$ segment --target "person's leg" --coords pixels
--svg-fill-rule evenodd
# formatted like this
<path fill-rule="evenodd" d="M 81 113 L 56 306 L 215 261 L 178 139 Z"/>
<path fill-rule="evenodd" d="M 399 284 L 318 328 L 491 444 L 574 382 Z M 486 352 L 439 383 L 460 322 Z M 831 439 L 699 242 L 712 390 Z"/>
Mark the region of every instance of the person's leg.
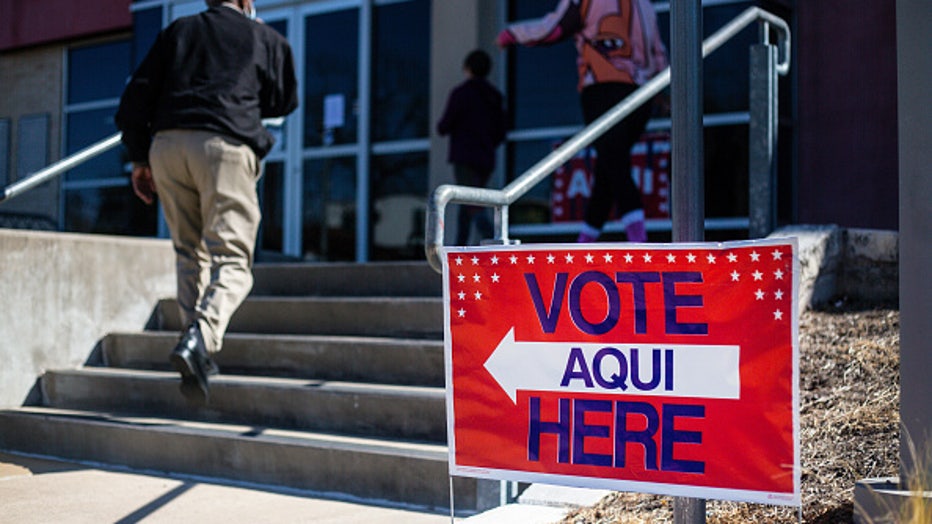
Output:
<path fill-rule="evenodd" d="M 252 265 L 256 239 L 261 216 L 256 187 L 259 174 L 258 160 L 254 152 L 246 145 L 232 139 L 205 132 L 193 132 L 192 137 L 190 162 L 196 183 L 199 189 L 203 228 L 202 235 L 210 260 L 210 280 L 195 310 L 202 325 L 202 331 L 208 351 L 214 353 L 222 349 L 222 340 L 232 316 L 251 290 L 253 282 Z"/>
<path fill-rule="evenodd" d="M 206 324 L 198 321 L 196 309 L 201 293 L 205 289 L 208 270 L 206 250 L 201 238 L 202 222 L 200 198 L 187 161 L 189 151 L 187 131 L 166 131 L 155 136 L 150 152 L 150 163 L 163 212 L 170 231 L 175 252 L 178 302 L 183 328 L 180 338 L 169 359 L 174 369 L 181 374 L 181 392 L 188 399 L 197 402 L 206 402 L 209 396 L 208 375 L 218 372 L 217 367 L 207 355 L 207 349 L 203 334 Z"/>
<path fill-rule="evenodd" d="M 650 115 L 650 106 L 646 103 L 607 132 L 595 142 L 596 156 L 592 194 L 585 215 L 585 224 L 580 236 L 580 241 L 594 241 L 607 220 L 613 206 L 617 206 L 617 210 L 622 217 L 629 241 L 640 242 L 646 241 L 646 232 L 643 221 L 643 207 L 640 193 L 631 176 L 630 150 L 642 134 Z M 584 118 L 588 124 L 609 110 L 635 90 L 637 86 L 625 84 L 597 84 L 584 89 L 581 96 Z"/>
<path fill-rule="evenodd" d="M 486 210 L 480 206 L 461 205 L 459 207 L 457 222 L 457 236 L 456 245 L 465 246 L 468 242 L 471 224 L 476 223 L 477 230 L 481 238 L 490 238 L 493 234 L 491 222 L 486 214 Z M 485 187 L 491 173 L 485 173 L 468 166 L 457 163 L 454 167 L 454 177 L 457 185 L 476 187 Z"/>
<path fill-rule="evenodd" d="M 613 130 L 609 131 L 594 142 L 593 146 L 596 152 L 594 161 L 593 184 L 584 215 L 584 224 L 578 239 L 579 242 L 593 242 L 597 240 L 605 223 L 609 217 L 614 201 L 613 195 L 617 192 L 618 179 L 616 168 L 613 164 L 616 156 L 610 136 Z M 604 113 L 612 105 L 604 84 L 596 84 L 584 88 L 580 96 L 583 118 L 586 125 L 590 124 Z"/>
<path fill-rule="evenodd" d="M 185 159 L 184 132 L 166 131 L 155 136 L 150 152 L 150 162 L 160 203 L 171 237 L 176 257 L 177 298 L 182 324 L 186 327 L 197 318 L 195 309 L 209 277 L 207 252 L 201 240 L 202 229 L 200 199 Z"/>

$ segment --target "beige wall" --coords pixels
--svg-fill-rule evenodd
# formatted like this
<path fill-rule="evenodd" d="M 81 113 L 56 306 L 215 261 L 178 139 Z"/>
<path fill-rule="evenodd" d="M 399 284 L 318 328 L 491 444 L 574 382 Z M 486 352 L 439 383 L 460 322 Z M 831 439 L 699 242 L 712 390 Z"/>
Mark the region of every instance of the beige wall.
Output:
<path fill-rule="evenodd" d="M 87 360 L 99 340 L 109 332 L 142 330 L 160 298 L 172 297 L 175 293 L 174 255 L 169 241 L 95 235 L 17 231 L 0 229 L 0 370 L 0 408 L 17 406 L 23 403 L 39 376 L 47 369 L 78 367 Z"/>
<path fill-rule="evenodd" d="M 2 91 L 0 98 L 0 118 L 11 120 L 11 157 L 10 176 L 12 180 L 16 177 L 18 161 L 16 157 L 18 128 L 20 117 L 39 114 L 49 115 L 48 158 L 50 163 L 58 159 L 60 150 L 63 82 L 62 78 L 64 49 L 59 45 L 50 45 L 0 54 L 0 84 Z M 0 205 L 0 213 L 22 213 L 47 216 L 54 224 L 58 222 L 59 206 L 59 183 L 55 181 L 39 187 L 22 196 Z"/>

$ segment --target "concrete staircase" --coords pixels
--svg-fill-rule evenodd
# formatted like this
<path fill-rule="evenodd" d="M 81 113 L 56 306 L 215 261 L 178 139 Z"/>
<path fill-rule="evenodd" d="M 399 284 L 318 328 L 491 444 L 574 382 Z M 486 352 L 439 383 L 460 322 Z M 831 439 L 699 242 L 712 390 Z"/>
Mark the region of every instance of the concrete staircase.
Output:
<path fill-rule="evenodd" d="M 449 511 L 443 360 L 441 278 L 422 263 L 381 264 L 259 265 L 253 293 L 234 317 L 223 350 L 216 359 L 223 373 L 212 380 L 210 405 L 202 408 L 188 405 L 178 391 L 178 376 L 168 368 L 167 357 L 181 328 L 174 300 L 160 301 L 145 332 L 109 334 L 91 353 L 87 366 L 77 369 L 48 370 L 40 379 L 41 402 L 0 412 L 0 449 L 145 470 L 310 491 L 335 497 L 417 507 L 432 511 Z M 477 480 L 454 478 L 456 509 L 468 513 L 481 508 Z"/>

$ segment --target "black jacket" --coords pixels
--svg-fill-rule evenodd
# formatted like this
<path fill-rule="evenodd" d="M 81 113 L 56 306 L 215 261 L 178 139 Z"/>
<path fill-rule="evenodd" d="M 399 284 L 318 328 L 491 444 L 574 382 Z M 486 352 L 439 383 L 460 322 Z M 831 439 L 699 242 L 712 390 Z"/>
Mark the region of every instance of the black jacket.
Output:
<path fill-rule="evenodd" d="M 162 129 L 193 129 L 213 131 L 239 139 L 250 146 L 261 159 L 272 147 L 274 139 L 261 123 L 262 118 L 285 116 L 297 107 L 297 86 L 291 49 L 286 39 L 269 26 L 253 21 L 234 9 L 220 6 L 192 16 L 178 19 L 160 33 L 148 54 L 132 77 L 122 96 L 115 119 L 132 162 L 146 162 L 153 135 Z"/>

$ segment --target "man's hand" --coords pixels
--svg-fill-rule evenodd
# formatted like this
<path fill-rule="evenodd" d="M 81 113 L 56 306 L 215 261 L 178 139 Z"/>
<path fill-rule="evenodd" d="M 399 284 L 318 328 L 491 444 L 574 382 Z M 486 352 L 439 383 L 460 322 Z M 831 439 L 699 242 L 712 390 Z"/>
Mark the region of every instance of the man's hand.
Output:
<path fill-rule="evenodd" d="M 150 205 L 154 202 L 157 191 L 152 176 L 151 169 L 148 165 L 139 163 L 134 163 L 131 177 L 133 188 L 135 193 L 145 204 Z"/>

